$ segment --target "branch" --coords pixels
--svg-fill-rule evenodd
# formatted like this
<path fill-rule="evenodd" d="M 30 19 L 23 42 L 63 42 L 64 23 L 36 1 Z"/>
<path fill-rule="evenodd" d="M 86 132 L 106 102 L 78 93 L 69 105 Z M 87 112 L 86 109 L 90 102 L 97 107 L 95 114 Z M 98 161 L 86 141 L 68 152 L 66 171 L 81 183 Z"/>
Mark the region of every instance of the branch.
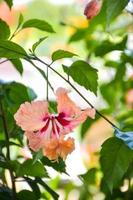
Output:
<path fill-rule="evenodd" d="M 9 162 L 11 160 L 10 155 L 10 149 L 9 144 L 10 146 L 9 141 L 9 136 L 7 128 L 7 124 L 4 111 L 3 107 L 2 100 L 0 100 L 0 106 L 1 114 L 3 125 L 5 137 L 7 152 L 6 158 Z M 9 171 L 11 179 L 12 185 L 12 190 L 13 200 L 16 200 L 16 189 L 14 175 L 12 170 L 10 168 Z"/>
<path fill-rule="evenodd" d="M 95 109 L 97 114 L 107 121 L 109 124 L 115 128 L 119 129 L 117 126 L 106 117 L 101 113 L 87 100 L 80 92 L 69 80 L 68 78 L 68 80 L 57 71 L 50 66 L 52 65 L 47 64 L 47 63 L 40 59 L 39 59 L 35 54 L 33 59 L 38 61 L 45 65 L 53 71 L 59 76 L 73 88 L 84 100 L 88 103 L 90 107 Z"/>

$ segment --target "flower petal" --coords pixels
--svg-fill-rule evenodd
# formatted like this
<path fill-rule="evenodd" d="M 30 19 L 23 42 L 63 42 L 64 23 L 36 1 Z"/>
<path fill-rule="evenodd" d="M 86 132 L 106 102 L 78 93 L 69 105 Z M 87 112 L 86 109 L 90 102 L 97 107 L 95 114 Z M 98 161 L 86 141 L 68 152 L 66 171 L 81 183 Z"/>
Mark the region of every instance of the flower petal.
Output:
<path fill-rule="evenodd" d="M 77 106 L 75 104 L 68 96 L 69 95 L 67 95 L 69 91 L 63 88 L 58 88 L 56 92 L 58 106 L 57 107 L 58 113 L 64 113 L 66 116 L 71 117 L 76 115 L 80 112 L 80 108 Z"/>
<path fill-rule="evenodd" d="M 48 103 L 44 101 L 38 101 L 34 102 L 30 102 L 32 103 L 26 102 L 20 106 L 19 110 L 17 112 L 14 116 L 15 119 L 17 124 L 24 130 L 27 131 L 35 131 L 41 129 L 43 127 L 44 123 L 45 120 L 44 120 L 47 115 L 48 117 Z"/>
<path fill-rule="evenodd" d="M 29 143 L 29 147 L 34 151 L 38 151 L 39 150 L 44 146 L 45 138 L 43 138 L 43 136 L 37 133 L 27 131 L 26 133 L 25 131 L 25 134 L 28 139 Z"/>
<path fill-rule="evenodd" d="M 59 141 L 59 148 L 58 152 L 61 158 L 64 160 L 66 159 L 67 155 L 73 152 L 75 148 L 74 141 L 74 139 L 69 137 L 66 141 L 64 138 L 65 137 L 61 137 Z"/>
<path fill-rule="evenodd" d="M 46 142 L 44 146 L 43 151 L 44 156 L 48 157 L 49 159 L 54 161 L 58 161 L 59 156 L 60 157 L 64 159 L 65 160 L 68 154 L 69 154 L 75 149 L 74 140 L 73 138 L 69 138 L 65 140 L 64 137 L 60 137 L 59 139 L 55 138 L 50 140 Z"/>
<path fill-rule="evenodd" d="M 59 156 L 58 153 L 59 142 L 57 138 L 52 138 L 54 139 L 49 140 L 46 142 L 45 143 L 43 148 L 43 152 L 44 156 L 48 157 L 51 161 L 52 160 L 57 161 Z"/>

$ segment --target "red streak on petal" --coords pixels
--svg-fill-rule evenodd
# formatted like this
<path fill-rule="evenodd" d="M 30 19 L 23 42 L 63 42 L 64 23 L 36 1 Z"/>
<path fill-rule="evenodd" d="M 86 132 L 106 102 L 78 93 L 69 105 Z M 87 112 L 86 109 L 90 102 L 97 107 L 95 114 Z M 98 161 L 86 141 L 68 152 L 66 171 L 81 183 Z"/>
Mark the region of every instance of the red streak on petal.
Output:
<path fill-rule="evenodd" d="M 45 125 L 40 131 L 42 133 L 46 131 L 49 125 L 50 119 L 48 119 L 47 123 Z"/>
<path fill-rule="evenodd" d="M 65 119 L 64 120 L 65 114 L 64 113 L 60 113 L 56 118 L 58 121 L 62 126 L 66 126 L 70 124 L 70 121 L 69 121 Z"/>

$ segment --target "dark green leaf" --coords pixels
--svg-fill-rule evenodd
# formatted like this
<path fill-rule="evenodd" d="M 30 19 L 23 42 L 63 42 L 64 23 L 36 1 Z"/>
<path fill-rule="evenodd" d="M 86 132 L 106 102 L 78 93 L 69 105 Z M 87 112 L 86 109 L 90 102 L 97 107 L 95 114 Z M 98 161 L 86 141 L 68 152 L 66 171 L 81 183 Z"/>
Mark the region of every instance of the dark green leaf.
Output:
<path fill-rule="evenodd" d="M 127 36 L 125 36 L 122 40 L 121 42 L 117 43 L 111 42 L 108 40 L 102 41 L 100 45 L 96 47 L 95 51 L 95 55 L 98 56 L 103 56 L 108 53 L 112 51 L 120 50 L 124 50 L 126 46 L 127 40 Z"/>
<path fill-rule="evenodd" d="M 68 51 L 60 50 L 55 51 L 52 55 L 52 60 L 54 61 L 64 58 L 72 58 L 73 56 L 77 56 L 77 55 Z"/>
<path fill-rule="evenodd" d="M 109 25 L 111 21 L 119 15 L 126 6 L 128 4 L 129 0 L 104 0 L 103 4 L 106 3 L 106 11 L 107 25 Z"/>
<path fill-rule="evenodd" d="M 0 189 L 0 199 L 3 200 L 11 200 L 12 198 L 12 192 L 9 188 L 5 186 L 1 186 Z"/>
<path fill-rule="evenodd" d="M 11 8 L 13 5 L 13 0 L 4 0 L 8 5 L 10 9 L 11 9 Z"/>
<path fill-rule="evenodd" d="M 36 48 L 46 39 L 49 37 L 42 37 L 44 38 L 40 38 L 38 42 L 37 40 L 37 42 L 33 44 L 32 49 L 33 52 L 35 52 Z"/>
<path fill-rule="evenodd" d="M 35 164 L 34 165 L 33 160 L 30 159 L 21 164 L 20 168 L 18 169 L 17 174 L 19 176 L 23 176 L 25 175 L 35 177 L 48 177 L 47 173 L 43 165 L 38 161 L 37 160 Z"/>
<path fill-rule="evenodd" d="M 37 200 L 34 193 L 28 190 L 24 190 L 20 191 L 17 195 L 17 199 L 20 200 Z"/>
<path fill-rule="evenodd" d="M 133 158 L 133 151 L 128 148 L 124 143 L 123 141 L 117 138 L 113 137 L 114 138 L 110 138 L 104 142 L 103 146 L 102 144 L 101 156 L 100 160 L 102 169 L 104 174 L 104 179 L 110 190 L 111 192 L 113 188 L 117 186 L 126 172 Z"/>
<path fill-rule="evenodd" d="M 69 68 L 65 66 L 63 66 L 64 72 L 65 72 L 72 77 L 74 81 L 78 83 L 79 85 L 83 86 L 88 90 L 92 91 L 95 94 L 97 94 L 97 89 L 98 83 L 97 81 L 98 77 L 97 73 L 97 69 L 94 68 L 90 66 L 87 62 L 80 60 L 75 62 L 69 67 Z"/>
<path fill-rule="evenodd" d="M 25 51 L 22 47 L 17 44 L 13 42 L 9 41 L 0 40 L 0 58 L 16 59 L 17 58 L 25 58 L 27 55 Z"/>
<path fill-rule="evenodd" d="M 0 20 L 0 38 L 1 40 L 6 39 L 8 39 L 10 35 L 10 29 L 7 23 L 1 19 Z"/>
<path fill-rule="evenodd" d="M 37 200 L 40 199 L 41 195 L 40 189 L 38 185 L 37 184 L 36 180 L 30 179 L 32 178 L 25 177 L 25 179 L 31 188 L 36 197 Z"/>
<path fill-rule="evenodd" d="M 50 193 L 54 200 L 58 200 L 59 199 L 59 195 L 53 190 L 41 179 L 40 178 L 36 178 L 36 181 L 46 189 L 48 193 L 49 192 Z"/>
<path fill-rule="evenodd" d="M 53 162 L 46 157 L 43 157 L 41 160 L 44 165 L 45 167 L 45 165 L 51 167 L 57 171 L 66 173 L 66 166 L 63 160 L 61 159 L 58 160 L 58 162 Z"/>
<path fill-rule="evenodd" d="M 95 185 L 96 183 L 96 177 L 97 169 L 96 168 L 92 168 L 85 173 L 85 174 L 79 176 L 84 180 L 82 181 L 86 182 L 84 183 L 88 185 L 91 184 Z"/>
<path fill-rule="evenodd" d="M 27 21 L 23 24 L 22 28 L 36 28 L 40 30 L 52 33 L 54 33 L 54 31 L 51 25 L 45 21 L 43 20 L 35 19 L 31 19 Z"/>
<path fill-rule="evenodd" d="M 22 63 L 20 59 L 12 59 L 10 60 L 11 62 L 19 73 L 22 75 L 23 71 L 23 67 Z"/>

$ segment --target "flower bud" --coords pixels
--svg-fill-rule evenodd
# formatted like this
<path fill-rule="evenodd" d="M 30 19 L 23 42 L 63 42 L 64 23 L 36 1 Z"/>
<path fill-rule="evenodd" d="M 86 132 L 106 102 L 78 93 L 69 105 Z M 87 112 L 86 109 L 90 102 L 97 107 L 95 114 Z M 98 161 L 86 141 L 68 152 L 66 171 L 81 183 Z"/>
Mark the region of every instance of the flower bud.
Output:
<path fill-rule="evenodd" d="M 90 20 L 94 17 L 99 13 L 101 7 L 101 3 L 97 0 L 91 0 L 86 6 L 84 12 L 84 14 L 87 18 L 88 19 Z"/>

